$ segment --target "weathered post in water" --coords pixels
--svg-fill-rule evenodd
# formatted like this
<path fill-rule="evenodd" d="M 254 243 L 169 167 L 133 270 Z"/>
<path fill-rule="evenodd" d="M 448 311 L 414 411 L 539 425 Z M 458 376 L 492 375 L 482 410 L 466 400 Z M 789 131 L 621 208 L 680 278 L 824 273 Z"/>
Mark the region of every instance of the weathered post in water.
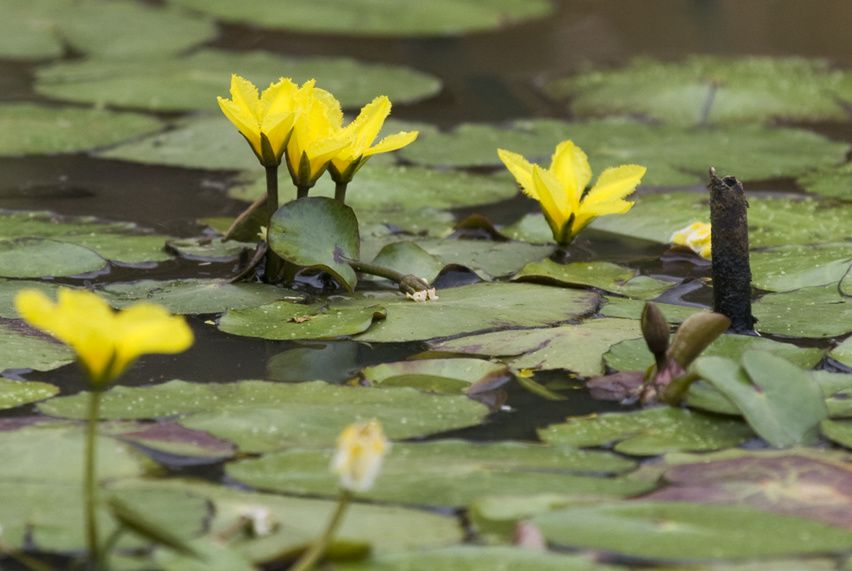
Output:
<path fill-rule="evenodd" d="M 751 311 L 751 275 L 749 259 L 749 246 L 747 210 L 748 206 L 742 183 L 732 176 L 720 178 L 716 175 L 715 169 L 711 167 L 709 173 L 710 206 L 711 212 L 712 275 L 714 301 L 714 311 L 728 317 L 731 321 L 730 330 L 741 333 L 753 332 L 755 320 Z"/>

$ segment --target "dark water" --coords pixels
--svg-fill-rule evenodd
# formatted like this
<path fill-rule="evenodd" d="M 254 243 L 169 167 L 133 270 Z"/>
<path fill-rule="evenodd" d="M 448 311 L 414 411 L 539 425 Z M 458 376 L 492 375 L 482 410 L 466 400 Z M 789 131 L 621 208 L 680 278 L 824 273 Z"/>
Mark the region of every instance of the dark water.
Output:
<path fill-rule="evenodd" d="M 827 58 L 839 66 L 852 66 L 852 46 L 847 25 L 852 21 L 852 3 L 847 0 L 765 0 L 746 2 L 739 0 L 561 0 L 555 16 L 501 30 L 456 38 L 396 39 L 347 38 L 260 30 L 225 24 L 213 45 L 238 50 L 261 49 L 293 55 L 343 55 L 369 61 L 403 64 L 436 74 L 445 84 L 441 94 L 425 102 L 395 108 L 395 116 L 450 127 L 464 121 L 502 121 L 523 117 L 571 118 L 564 106 L 546 101 L 535 87 L 545 75 L 586 68 L 616 66 L 637 55 L 671 60 L 688 54 L 755 55 L 796 55 Z M 170 235 L 191 236 L 200 233 L 199 217 L 236 215 L 244 205 L 224 196 L 234 173 L 145 166 L 75 155 L 0 160 L 0 208 L 50 210 L 65 214 L 88 214 L 116 220 L 130 220 Z M 199 317 L 190 319 L 199 341 L 187 354 L 142 359 L 121 382 L 128 385 L 155 383 L 174 378 L 203 382 L 219 382 L 251 378 L 269 378 L 267 363 L 272 357 L 297 344 L 242 338 L 221 333 Z M 506 402 L 512 411 L 496 414 L 489 425 L 458 434 L 476 438 L 532 438 L 534 426 L 561 420 L 565 415 L 604 410 L 604 404 L 591 402 L 583 391 L 567 389 L 567 401 L 546 401 L 514 385 L 507 390 Z M 676 260 L 659 261 L 663 247 L 597 235 L 594 249 L 599 258 L 614 261 L 628 259 L 645 273 L 697 279 L 707 275 L 707 268 Z M 176 260 L 151 269 L 117 268 L 103 280 L 187 277 L 222 277 L 235 271 L 229 263 L 204 266 Z M 44 100 L 31 91 L 33 65 L 0 61 L 0 100 Z M 460 217 L 477 209 L 498 223 L 516 219 L 520 208 L 534 211 L 535 205 L 521 198 L 483 208 L 459 211 Z M 423 350 L 424 346 L 357 347 L 361 364 L 404 357 Z M 73 365 L 47 374 L 26 374 L 27 378 L 48 380 L 61 386 L 64 394 L 82 389 L 82 382 Z M 675 301 L 691 304 L 708 304 L 708 290 L 695 281 L 679 289 Z M 833 138 L 852 141 L 852 125 L 817 125 L 813 128 Z M 789 181 L 767 181 L 750 190 L 795 191 Z"/>

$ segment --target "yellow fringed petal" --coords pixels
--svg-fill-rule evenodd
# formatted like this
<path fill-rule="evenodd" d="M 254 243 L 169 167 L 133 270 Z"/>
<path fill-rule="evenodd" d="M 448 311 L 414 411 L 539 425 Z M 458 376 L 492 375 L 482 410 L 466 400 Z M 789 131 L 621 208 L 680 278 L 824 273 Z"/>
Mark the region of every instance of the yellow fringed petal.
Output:
<path fill-rule="evenodd" d="M 362 156 L 367 157 L 375 155 L 398 150 L 407 146 L 416 140 L 419 135 L 419 131 L 411 131 L 409 132 L 401 132 L 384 137 L 380 142 L 366 150 Z"/>
<path fill-rule="evenodd" d="M 632 193 L 639 184 L 647 169 L 638 165 L 622 165 L 622 166 L 605 169 L 595 184 L 583 200 L 583 204 L 590 206 L 616 200 L 622 199 Z"/>
<path fill-rule="evenodd" d="M 565 225 L 568 221 L 569 213 L 566 215 L 565 211 L 559 206 L 561 197 L 565 196 L 558 181 L 552 173 L 536 165 L 532 165 L 532 181 L 537 193 L 542 210 L 550 226 L 555 239 L 559 241 Z"/>
<path fill-rule="evenodd" d="M 533 165 L 526 160 L 522 155 L 503 149 L 497 149 L 498 156 L 513 176 L 525 194 L 534 199 L 539 200 L 539 196 L 533 182 Z"/>
<path fill-rule="evenodd" d="M 550 169 L 564 188 L 572 210 L 576 210 L 579 206 L 581 195 L 591 180 L 592 172 L 586 154 L 571 141 L 567 140 L 558 145 L 552 157 Z"/>

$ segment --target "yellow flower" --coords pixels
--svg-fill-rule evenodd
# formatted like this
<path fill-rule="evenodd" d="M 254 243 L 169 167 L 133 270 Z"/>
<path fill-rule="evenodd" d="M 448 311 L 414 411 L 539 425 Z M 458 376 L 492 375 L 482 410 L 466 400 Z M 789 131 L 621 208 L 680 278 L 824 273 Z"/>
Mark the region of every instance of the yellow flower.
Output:
<path fill-rule="evenodd" d="M 391 103 L 387 96 L 379 96 L 362 108 L 357 118 L 343 129 L 344 134 L 351 141 L 332 160 L 329 166 L 329 171 L 333 180 L 337 183 L 347 184 L 355 174 L 371 156 L 400 149 L 412 143 L 417 137 L 420 132 L 400 132 L 386 137 L 373 146 L 374 142 L 391 110 Z"/>
<path fill-rule="evenodd" d="M 709 260 L 712 256 L 711 231 L 711 225 L 707 223 L 697 221 L 684 228 L 675 232 L 670 238 L 670 242 L 674 245 L 688 248 L 702 257 Z"/>
<path fill-rule="evenodd" d="M 302 109 L 295 122 L 292 134 L 286 149 L 287 163 L 294 185 L 300 188 L 310 188 L 325 171 L 331 159 L 349 143 L 347 134 L 342 129 L 343 114 L 339 102 L 332 94 L 319 88 L 312 88 L 297 95 L 297 104 Z"/>
<path fill-rule="evenodd" d="M 337 450 L 332 460 L 331 469 L 340 476 L 341 487 L 351 491 L 364 492 L 371 488 L 380 471 L 384 456 L 390 450 L 390 444 L 384 435 L 381 425 L 378 420 L 373 419 L 367 422 L 354 423 L 345 428 L 338 439 Z"/>
<path fill-rule="evenodd" d="M 630 210 L 633 203 L 623 199 L 633 192 L 647 170 L 641 165 L 624 165 L 604 170 L 590 191 L 585 190 L 592 178 L 592 173 L 586 154 L 569 139 L 559 144 L 554 152 L 550 168 L 546 169 L 530 163 L 521 155 L 498 148 L 498 155 L 526 194 L 539 202 L 557 243 L 568 245 L 582 229 L 597 217 L 612 214 L 623 214 Z"/>
<path fill-rule="evenodd" d="M 234 124 L 249 143 L 262 165 L 272 167 L 279 165 L 292 131 L 298 112 L 296 107 L 297 95 L 301 92 L 312 87 L 313 83 L 309 82 L 300 88 L 288 78 L 282 78 L 272 84 L 259 95 L 256 87 L 249 81 L 236 74 L 232 74 L 230 90 L 231 99 L 217 98 L 218 103 L 225 116 Z"/>
<path fill-rule="evenodd" d="M 88 291 L 60 288 L 56 304 L 39 290 L 22 290 L 15 298 L 15 305 L 20 316 L 31 325 L 42 330 L 70 346 L 76 352 L 79 359 L 94 384 L 103 384 L 112 381 L 120 375 L 141 355 L 151 353 L 178 353 L 188 348 L 193 343 L 193 334 L 183 318 L 170 315 L 162 306 L 149 303 L 138 303 L 116 313 L 103 299 Z"/>

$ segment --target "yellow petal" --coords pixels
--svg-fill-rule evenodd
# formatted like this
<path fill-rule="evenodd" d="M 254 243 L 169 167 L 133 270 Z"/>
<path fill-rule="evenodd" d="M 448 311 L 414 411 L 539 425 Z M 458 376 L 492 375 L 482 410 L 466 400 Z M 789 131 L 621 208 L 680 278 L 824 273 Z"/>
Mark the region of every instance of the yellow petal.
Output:
<path fill-rule="evenodd" d="M 264 119 L 262 132 L 265 133 L 276 156 L 280 156 L 282 150 L 294 126 L 295 113 L 291 112 L 275 115 L 267 115 Z"/>
<path fill-rule="evenodd" d="M 553 155 L 550 169 L 564 188 L 572 209 L 576 210 L 583 192 L 591 180 L 592 172 L 586 154 L 570 140 L 566 140 L 557 146 Z"/>
<path fill-rule="evenodd" d="M 564 202 L 565 194 L 559 182 L 551 172 L 544 169 L 537 165 L 532 165 L 532 180 L 544 214 L 557 242 L 570 215 L 560 204 L 560 201 Z"/>
<path fill-rule="evenodd" d="M 540 200 L 532 178 L 533 165 L 526 160 L 522 155 L 503 149 L 497 149 L 498 156 L 517 181 L 524 193 L 534 199 Z"/>
<path fill-rule="evenodd" d="M 241 107 L 231 101 L 218 96 L 217 101 L 223 113 L 237 128 L 246 138 L 254 150 L 258 155 L 262 154 L 260 140 L 260 129 L 254 117 L 246 114 Z"/>
<path fill-rule="evenodd" d="M 387 136 L 374 146 L 366 150 L 362 155 L 366 157 L 378 154 L 395 151 L 404 147 L 415 141 L 419 134 L 418 130 L 410 132 L 402 132 Z"/>
<path fill-rule="evenodd" d="M 378 135 L 385 121 L 391 110 L 391 101 L 385 96 L 379 96 L 362 108 L 358 116 L 348 125 L 343 129 L 352 140 L 353 155 L 361 155 L 368 149 Z"/>
<path fill-rule="evenodd" d="M 143 302 L 132 305 L 119 313 L 116 320 L 116 354 L 112 369 L 113 376 L 119 376 L 138 356 L 154 353 L 179 353 L 190 347 L 193 341 L 193 334 L 183 318 L 170 315 L 166 309 L 157 305 Z"/>
<path fill-rule="evenodd" d="M 294 110 L 295 103 L 294 98 L 298 88 L 296 84 L 289 78 L 281 78 L 263 91 L 260 100 L 264 118 L 270 115 L 276 115 L 290 113 Z"/>
<path fill-rule="evenodd" d="M 639 165 L 623 165 L 621 166 L 607 169 L 601 174 L 593 187 L 583 199 L 583 204 L 589 206 L 615 200 L 622 199 L 633 192 L 643 177 L 647 169 Z"/>
<path fill-rule="evenodd" d="M 248 80 L 236 74 L 233 74 L 230 87 L 231 99 L 237 107 L 257 120 L 260 120 L 259 109 L 259 98 L 257 88 Z"/>
<path fill-rule="evenodd" d="M 578 232 L 591 222 L 596 218 L 601 216 L 615 214 L 623 214 L 629 211 L 635 203 L 621 199 L 614 200 L 597 204 L 589 205 L 584 200 L 581 204 L 576 216 L 574 226 L 574 233 Z"/>

